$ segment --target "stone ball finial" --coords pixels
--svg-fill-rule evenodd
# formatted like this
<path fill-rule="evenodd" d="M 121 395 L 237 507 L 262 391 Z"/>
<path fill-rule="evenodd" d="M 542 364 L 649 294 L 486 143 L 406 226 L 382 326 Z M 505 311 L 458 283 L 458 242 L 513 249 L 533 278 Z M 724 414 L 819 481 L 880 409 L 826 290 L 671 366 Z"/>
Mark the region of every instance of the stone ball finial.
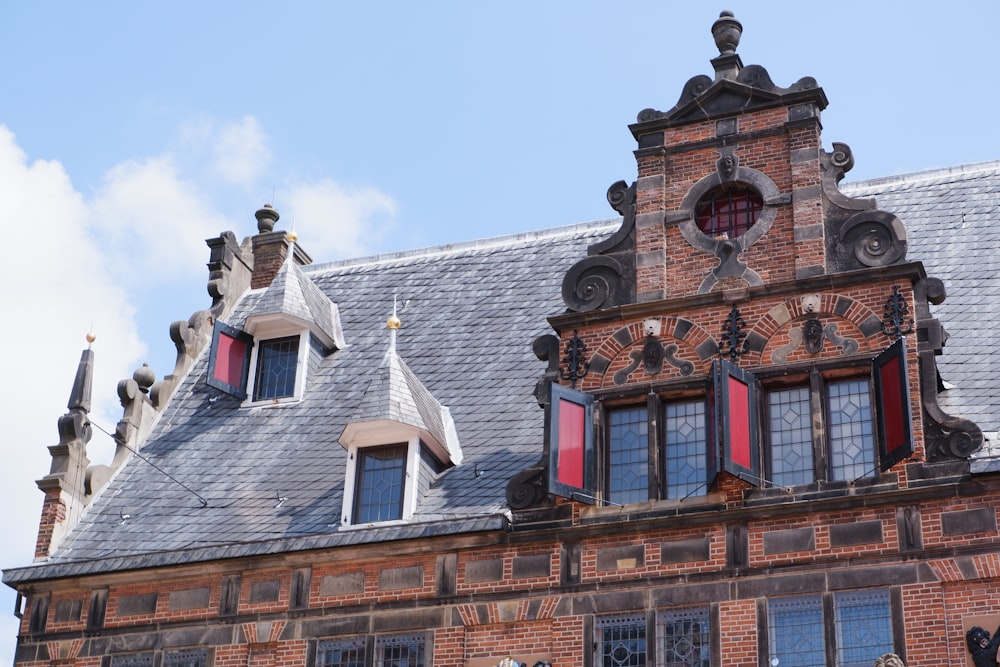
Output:
<path fill-rule="evenodd" d="M 148 393 L 149 389 L 155 381 L 155 372 L 149 367 L 148 363 L 142 363 L 144 364 L 133 373 L 133 378 L 138 385 L 140 390 L 144 393 Z"/>
<path fill-rule="evenodd" d="M 742 33 L 742 24 L 734 18 L 734 13 L 730 10 L 723 10 L 718 19 L 712 24 L 712 33 L 721 55 L 733 54 L 738 46 Z"/>
<path fill-rule="evenodd" d="M 275 225 L 280 218 L 279 213 L 269 204 L 263 204 L 265 205 L 254 213 L 257 220 L 259 233 L 267 233 L 273 231 Z"/>

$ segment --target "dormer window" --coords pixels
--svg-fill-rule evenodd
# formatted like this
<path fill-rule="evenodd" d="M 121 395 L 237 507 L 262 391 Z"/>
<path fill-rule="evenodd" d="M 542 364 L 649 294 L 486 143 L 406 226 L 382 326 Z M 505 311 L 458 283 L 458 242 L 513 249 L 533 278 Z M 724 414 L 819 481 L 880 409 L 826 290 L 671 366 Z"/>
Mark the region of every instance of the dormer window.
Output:
<path fill-rule="evenodd" d="M 360 524 L 384 521 L 398 520 L 403 517 L 403 508 L 407 454 L 407 444 L 400 444 L 391 446 L 362 448 L 357 453 L 357 472 L 353 508 L 353 524 Z"/>
<path fill-rule="evenodd" d="M 253 401 L 273 400 L 293 397 L 295 393 L 300 341 L 299 335 L 261 341 L 258 345 L 254 380 Z"/>

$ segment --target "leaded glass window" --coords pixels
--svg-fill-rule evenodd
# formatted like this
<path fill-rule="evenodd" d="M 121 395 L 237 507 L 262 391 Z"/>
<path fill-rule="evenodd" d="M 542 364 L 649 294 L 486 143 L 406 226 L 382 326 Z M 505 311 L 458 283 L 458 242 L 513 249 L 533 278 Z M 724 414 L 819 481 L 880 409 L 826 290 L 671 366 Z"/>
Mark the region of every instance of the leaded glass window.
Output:
<path fill-rule="evenodd" d="M 710 667 L 710 624 L 708 608 L 697 608 L 665 611 L 658 614 L 657 619 L 660 665 L 664 667 Z"/>
<path fill-rule="evenodd" d="M 648 413 L 646 407 L 616 410 L 609 413 L 608 440 L 608 500 L 621 505 L 649 500 L 648 459 Z"/>
<path fill-rule="evenodd" d="M 771 599 L 768 602 L 769 647 L 770 664 L 779 667 L 826 667 L 822 597 L 818 595 Z"/>
<path fill-rule="evenodd" d="M 112 667 L 152 667 L 154 663 L 154 657 L 153 653 L 137 653 L 133 654 L 126 654 L 112 655 L 111 662 Z"/>
<path fill-rule="evenodd" d="M 831 474 L 831 479 L 851 481 L 858 478 L 872 475 L 875 470 L 875 453 L 870 393 L 867 380 L 853 380 L 832 383 L 828 385 L 827 391 L 829 402 L 829 438 Z"/>
<path fill-rule="evenodd" d="M 807 386 L 789 389 L 773 391 L 767 393 L 767 411 L 769 444 L 770 482 L 777 486 L 790 486 L 814 482 L 814 468 L 812 442 L 810 395 Z"/>
<path fill-rule="evenodd" d="M 261 341 L 258 345 L 254 390 L 254 400 L 258 401 L 284 398 L 294 396 L 298 360 L 299 336 Z"/>
<path fill-rule="evenodd" d="M 836 593 L 834 599 L 837 645 L 837 659 L 836 663 L 838 667 L 869 667 L 880 656 L 894 651 L 894 645 L 891 624 L 891 607 L 888 589 L 849 591 Z"/>
<path fill-rule="evenodd" d="M 691 401 L 680 403 L 670 403 L 665 406 L 664 421 L 666 498 L 679 499 L 705 492 L 707 483 L 705 401 Z"/>
<path fill-rule="evenodd" d="M 375 667 L 423 667 L 425 656 L 425 637 L 421 634 L 414 635 L 394 635 L 377 637 L 375 645 Z"/>
<path fill-rule="evenodd" d="M 402 519 L 407 445 L 358 449 L 357 476 L 355 483 L 354 524 Z"/>
<path fill-rule="evenodd" d="M 318 641 L 316 655 L 316 667 L 365 667 L 366 648 L 367 642 L 366 637 L 354 637 L 343 639 Z"/>
<path fill-rule="evenodd" d="M 165 652 L 163 659 L 163 667 L 206 667 L 208 663 L 208 654 L 206 649 L 191 649 L 190 650 Z"/>
<path fill-rule="evenodd" d="M 646 624 L 644 615 L 599 617 L 595 622 L 597 637 L 596 645 L 598 653 L 596 663 L 604 667 L 644 667 L 646 663 Z"/>

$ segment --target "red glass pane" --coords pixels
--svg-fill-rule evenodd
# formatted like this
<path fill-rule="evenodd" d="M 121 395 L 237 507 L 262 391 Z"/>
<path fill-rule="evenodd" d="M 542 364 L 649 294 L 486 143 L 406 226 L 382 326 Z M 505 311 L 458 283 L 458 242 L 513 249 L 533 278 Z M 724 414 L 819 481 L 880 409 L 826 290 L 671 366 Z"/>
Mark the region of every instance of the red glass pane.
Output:
<path fill-rule="evenodd" d="M 752 469 L 749 392 L 748 386 L 731 375 L 728 380 L 729 402 L 730 411 L 729 418 L 729 446 L 730 461 L 747 469 Z"/>
<path fill-rule="evenodd" d="M 247 350 L 246 342 L 220 331 L 218 339 L 213 376 L 218 380 L 234 387 L 240 387 L 242 383 L 243 368 Z"/>
<path fill-rule="evenodd" d="M 579 488 L 584 488 L 585 421 L 585 406 L 566 400 L 560 400 L 558 427 L 558 448 L 557 480 L 564 484 Z"/>
<path fill-rule="evenodd" d="M 890 454 L 908 442 L 908 430 L 905 422 L 903 404 L 905 388 L 900 384 L 900 366 L 901 360 L 899 356 L 895 356 L 878 369 L 882 380 L 881 409 L 884 419 L 886 451 Z"/>

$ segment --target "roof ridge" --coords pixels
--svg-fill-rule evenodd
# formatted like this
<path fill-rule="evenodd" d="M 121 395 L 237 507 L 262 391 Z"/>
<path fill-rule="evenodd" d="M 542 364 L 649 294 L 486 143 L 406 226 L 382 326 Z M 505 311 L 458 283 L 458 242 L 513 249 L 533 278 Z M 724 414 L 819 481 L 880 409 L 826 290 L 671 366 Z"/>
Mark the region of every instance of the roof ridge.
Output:
<path fill-rule="evenodd" d="M 966 175 L 974 173 L 1000 171 L 1000 160 L 994 160 L 919 171 L 855 181 L 843 182 L 838 186 L 842 191 L 846 189 L 863 189 L 867 187 L 874 186 L 897 184 L 909 184 L 937 179 L 947 175 Z"/>
<path fill-rule="evenodd" d="M 514 242 L 520 242 L 569 236 L 603 225 L 620 224 L 620 218 L 606 218 L 575 224 L 490 237 L 485 237 L 468 241 L 426 247 L 345 259 L 300 267 L 305 273 L 313 273 L 334 268 L 341 268 L 373 265 L 398 260 L 418 257 L 446 255 L 472 249 L 486 249 L 510 245 Z"/>

